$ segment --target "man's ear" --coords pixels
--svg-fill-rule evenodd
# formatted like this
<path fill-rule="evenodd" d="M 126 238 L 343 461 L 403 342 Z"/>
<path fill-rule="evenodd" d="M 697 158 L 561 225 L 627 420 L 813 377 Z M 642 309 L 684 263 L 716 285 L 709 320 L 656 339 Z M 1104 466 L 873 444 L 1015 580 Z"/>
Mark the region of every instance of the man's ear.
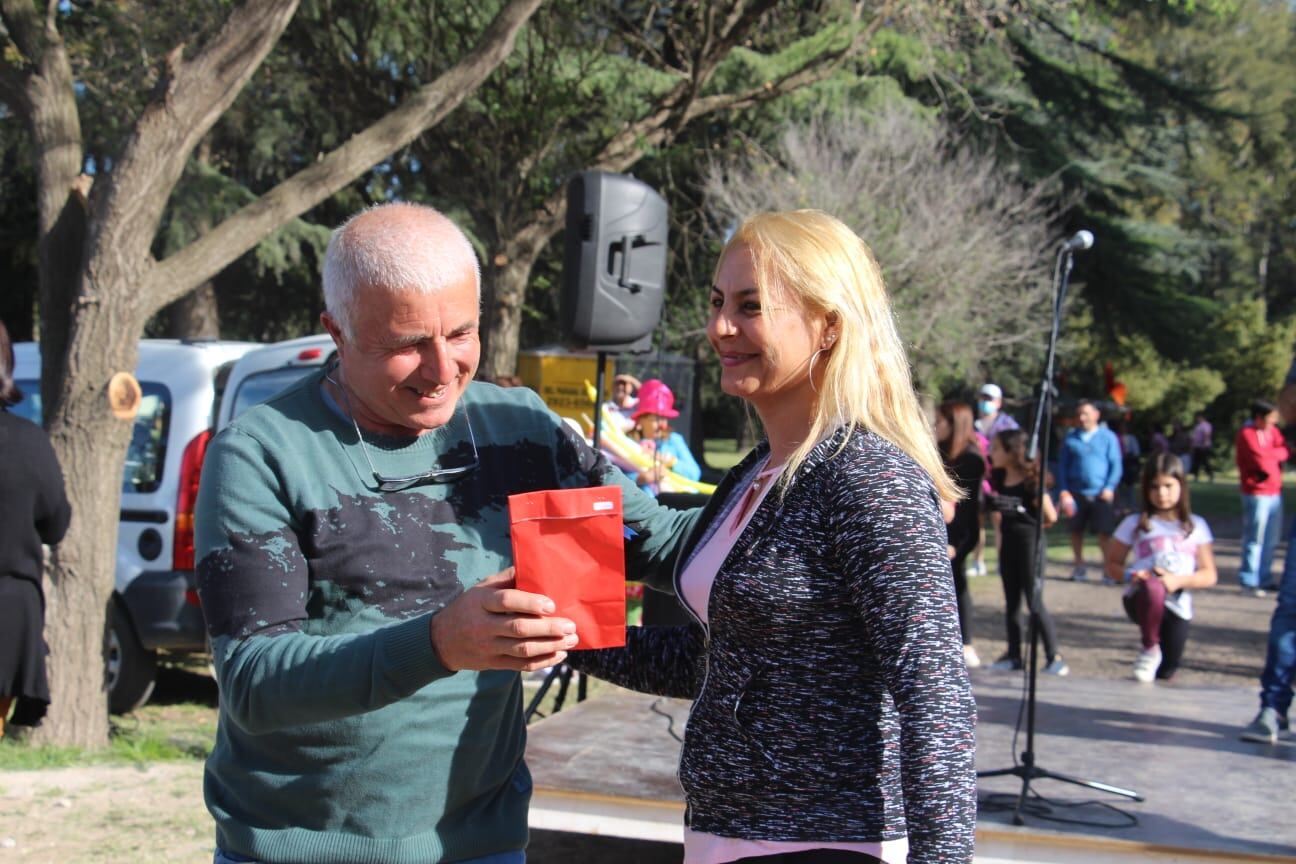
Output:
<path fill-rule="evenodd" d="M 337 351 L 340 352 L 344 349 L 345 339 L 343 329 L 328 311 L 324 311 L 320 313 L 320 321 L 322 325 L 334 342 Z"/>

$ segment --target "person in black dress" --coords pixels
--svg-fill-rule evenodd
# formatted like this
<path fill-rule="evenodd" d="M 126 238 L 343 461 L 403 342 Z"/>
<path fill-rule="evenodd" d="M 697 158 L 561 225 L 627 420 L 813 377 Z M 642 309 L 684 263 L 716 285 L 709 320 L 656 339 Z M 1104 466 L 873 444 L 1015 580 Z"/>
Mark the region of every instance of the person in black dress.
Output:
<path fill-rule="evenodd" d="M 952 517 L 947 524 L 948 541 L 956 595 L 965 663 L 970 668 L 980 667 L 980 660 L 973 645 L 971 625 L 972 602 L 968 585 L 966 561 L 977 546 L 980 520 L 980 487 L 985 471 L 985 459 L 976 436 L 971 407 L 959 401 L 947 401 L 938 406 L 934 428 L 941 455 L 946 467 L 965 497 L 954 504 Z"/>
<path fill-rule="evenodd" d="M 44 430 L 29 421 L 6 410 L 23 398 L 13 379 L 13 350 L 7 330 L 0 322 L 0 737 L 12 706 L 11 726 L 36 726 L 44 716 L 50 700 L 45 664 L 47 649 L 44 639 L 44 600 L 41 584 L 43 557 L 42 544 L 57 544 L 67 531 L 71 514 L 60 467 Z"/>

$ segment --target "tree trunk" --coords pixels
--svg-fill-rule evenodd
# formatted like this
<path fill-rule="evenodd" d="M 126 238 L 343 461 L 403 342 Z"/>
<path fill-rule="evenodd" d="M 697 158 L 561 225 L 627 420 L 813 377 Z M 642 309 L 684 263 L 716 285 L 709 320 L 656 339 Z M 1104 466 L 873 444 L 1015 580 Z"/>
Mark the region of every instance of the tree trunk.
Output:
<path fill-rule="evenodd" d="M 498 13 L 474 50 L 412 100 L 170 258 L 156 263 L 149 252 L 164 206 L 193 148 L 229 106 L 292 18 L 298 0 L 251 0 L 234 6 L 222 29 L 188 62 L 180 45 L 167 54 L 163 76 L 110 173 L 102 175 L 87 209 L 88 184 L 77 184 L 83 150 L 72 76 L 57 28 L 57 4 L 49 5 L 45 22 L 37 19 L 31 0 L 0 0 L 5 26 L 35 69 L 21 69 L 0 57 L 0 90 L 21 95 L 20 108 L 32 130 L 39 176 L 43 396 L 50 437 L 62 466 L 74 516 L 67 536 L 52 555 L 46 571 L 49 581 L 47 627 L 52 709 L 36 740 L 85 747 L 104 746 L 108 732 L 104 671 L 105 612 L 113 589 L 123 459 L 132 423 L 115 419 L 108 409 L 107 384 L 114 372 L 135 370 L 138 344 L 147 317 L 215 274 L 266 235 L 338 189 L 436 123 L 479 86 L 512 49 L 517 33 L 542 0 L 512 0 Z"/>
<path fill-rule="evenodd" d="M 82 306 L 83 312 L 74 323 L 74 336 L 60 400 L 63 409 L 51 417 L 50 435 L 59 457 L 74 515 L 67 536 L 54 550 L 45 572 L 49 581 L 46 638 L 51 647 L 49 665 L 52 705 L 47 719 L 34 736 L 37 741 L 90 748 L 106 746 L 108 729 L 104 671 L 105 612 L 113 591 L 118 516 L 120 509 L 122 459 L 133 423 L 115 418 L 109 410 L 106 385 L 114 372 L 135 369 L 137 324 L 133 325 L 96 307 Z"/>
<path fill-rule="evenodd" d="M 484 342 L 481 373 L 492 378 L 515 375 L 519 346 L 522 309 L 531 272 L 550 239 L 562 225 L 563 215 L 543 216 L 521 230 L 508 235 L 501 249 L 487 263 L 487 273 L 491 275 L 482 332 Z"/>
<path fill-rule="evenodd" d="M 162 313 L 166 322 L 165 335 L 170 338 L 186 340 L 212 340 L 220 338 L 220 328 L 218 304 L 213 281 L 207 281 L 192 292 L 175 301 L 164 309 Z"/>

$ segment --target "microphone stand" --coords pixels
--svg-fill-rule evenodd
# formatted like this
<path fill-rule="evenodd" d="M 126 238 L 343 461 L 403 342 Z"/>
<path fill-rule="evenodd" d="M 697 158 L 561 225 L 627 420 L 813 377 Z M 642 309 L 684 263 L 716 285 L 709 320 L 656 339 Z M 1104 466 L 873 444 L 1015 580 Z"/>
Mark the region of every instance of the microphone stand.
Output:
<path fill-rule="evenodd" d="M 1026 734 L 1026 749 L 1022 752 L 1020 763 L 1008 768 L 977 772 L 977 777 L 1017 776 L 1023 781 L 1013 813 L 1012 823 L 1019 826 L 1025 824 L 1021 813 L 1032 782 L 1038 779 L 1051 779 L 1121 796 L 1140 802 L 1145 800 L 1138 792 L 1096 781 L 1077 778 L 1040 767 L 1036 762 L 1035 743 L 1039 631 L 1037 614 L 1042 598 L 1047 552 L 1041 512 L 1037 517 L 1034 534 L 1035 570 L 1030 589 L 1028 632 L 1028 680 Z M 1074 245 L 1068 241 L 1060 247 L 1055 265 L 1052 317 L 1045 364 L 1027 455 L 1029 461 L 1040 455 L 1036 500 L 1041 502 L 1046 492 L 1045 478 L 1052 424 L 1056 343 L 1073 260 Z"/>

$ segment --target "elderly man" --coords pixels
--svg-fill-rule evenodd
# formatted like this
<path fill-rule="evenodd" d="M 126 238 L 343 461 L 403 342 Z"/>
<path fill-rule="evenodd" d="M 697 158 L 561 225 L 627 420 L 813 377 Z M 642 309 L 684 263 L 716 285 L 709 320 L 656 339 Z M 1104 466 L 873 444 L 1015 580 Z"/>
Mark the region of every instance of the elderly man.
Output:
<path fill-rule="evenodd" d="M 217 825 L 217 862 L 521 862 L 526 841 L 530 778 L 523 760 L 524 730 L 519 672 L 559 663 L 577 642 L 572 622 L 553 616 L 550 598 L 512 589 L 507 495 L 540 489 L 616 484 L 623 488 L 625 521 L 639 534 L 626 553 L 635 578 L 664 580 L 691 516 L 661 508 L 591 450 L 529 391 L 473 382 L 479 359 L 479 273 L 475 254 L 462 232 L 436 210 L 396 203 L 365 211 L 334 232 L 324 261 L 325 326 L 337 345 L 338 360 L 235 421 L 214 440 L 207 456 L 198 506 L 199 586 L 221 692 L 218 737 L 206 769 L 204 797 Z"/>
<path fill-rule="evenodd" d="M 1078 427 L 1069 430 L 1062 442 L 1058 463 L 1059 502 L 1063 513 L 1069 517 L 1073 560 L 1072 581 L 1083 581 L 1086 577 L 1086 569 L 1083 559 L 1083 542 L 1086 529 L 1091 529 L 1097 536 L 1102 556 L 1105 561 L 1108 541 L 1115 525 L 1114 497 L 1122 476 L 1122 459 L 1119 442 L 1115 434 L 1100 423 L 1101 416 L 1097 403 L 1087 399 L 1079 402 L 1076 412 Z"/>

